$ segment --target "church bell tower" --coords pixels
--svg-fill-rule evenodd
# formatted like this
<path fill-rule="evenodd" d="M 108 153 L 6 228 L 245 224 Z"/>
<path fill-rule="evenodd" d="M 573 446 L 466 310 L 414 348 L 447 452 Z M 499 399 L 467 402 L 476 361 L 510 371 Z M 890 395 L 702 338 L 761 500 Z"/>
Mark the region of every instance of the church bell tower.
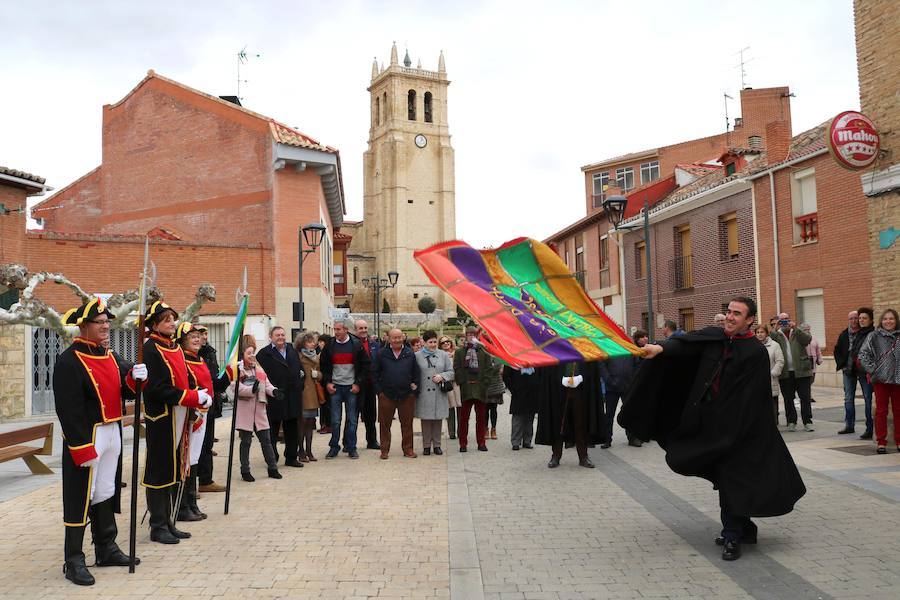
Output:
<path fill-rule="evenodd" d="M 372 275 L 377 272 L 383 278 L 392 269 L 399 273 L 398 285 L 384 293 L 393 312 L 418 312 L 417 303 L 425 295 L 432 296 L 439 309 L 449 310 L 455 306 L 450 298 L 430 282 L 413 257 L 413 252 L 439 242 L 455 239 L 455 198 L 454 151 L 450 143 L 447 94 L 449 83 L 443 53 L 439 55 L 437 71 L 424 70 L 420 62 L 414 67 L 407 51 L 402 64 L 398 61 L 397 48 L 394 43 L 387 69 L 373 62 L 369 88 L 371 113 L 368 147 L 364 155 L 364 214 L 362 240 L 354 239 L 354 247 L 365 246 L 363 253 L 375 259 L 366 270 Z"/>

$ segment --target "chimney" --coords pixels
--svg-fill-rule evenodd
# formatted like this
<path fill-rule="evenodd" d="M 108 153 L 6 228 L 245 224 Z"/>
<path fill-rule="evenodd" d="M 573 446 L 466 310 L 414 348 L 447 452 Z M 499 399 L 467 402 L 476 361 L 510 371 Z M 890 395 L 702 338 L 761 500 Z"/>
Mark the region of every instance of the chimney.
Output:
<path fill-rule="evenodd" d="M 787 158 L 790 149 L 791 141 L 791 135 L 790 124 L 786 121 L 781 120 L 768 123 L 765 130 L 766 134 L 766 139 L 767 161 L 770 166 L 783 161 Z"/>
<path fill-rule="evenodd" d="M 752 135 L 748 137 L 748 147 L 753 150 L 761 150 L 763 146 L 762 141 L 762 137 L 758 135 Z"/>

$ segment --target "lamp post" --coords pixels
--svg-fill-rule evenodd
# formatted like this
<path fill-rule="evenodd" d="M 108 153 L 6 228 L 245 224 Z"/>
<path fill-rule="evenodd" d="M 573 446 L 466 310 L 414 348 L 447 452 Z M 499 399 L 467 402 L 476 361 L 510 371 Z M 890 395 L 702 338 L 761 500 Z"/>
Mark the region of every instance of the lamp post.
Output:
<path fill-rule="evenodd" d="M 380 273 L 376 273 L 373 277 L 362 279 L 363 284 L 366 289 L 372 289 L 374 298 L 373 300 L 374 304 L 373 316 L 375 333 L 376 337 L 380 339 L 380 306 L 379 308 L 381 293 L 383 290 L 392 288 L 396 286 L 399 275 L 397 271 L 391 271 L 387 273 L 388 279 L 381 278 Z"/>
<path fill-rule="evenodd" d="M 303 265 L 308 255 L 314 252 L 322 242 L 326 231 L 325 225 L 318 223 L 311 223 L 302 227 L 298 233 L 298 329 L 302 332 L 304 328 L 304 319 L 305 313 L 303 301 Z M 304 250 L 304 239 L 308 248 Z"/>
<path fill-rule="evenodd" d="M 654 316 L 653 303 L 650 230 L 649 221 L 649 202 L 645 195 L 643 211 L 643 228 L 645 248 L 645 258 L 647 273 L 647 293 L 648 311 L 647 332 L 650 342 L 654 342 L 654 329 L 653 324 Z M 634 230 L 638 226 L 621 226 L 627 204 L 627 197 L 617 194 L 608 196 L 602 203 L 603 208 L 610 223 L 617 232 Z"/>

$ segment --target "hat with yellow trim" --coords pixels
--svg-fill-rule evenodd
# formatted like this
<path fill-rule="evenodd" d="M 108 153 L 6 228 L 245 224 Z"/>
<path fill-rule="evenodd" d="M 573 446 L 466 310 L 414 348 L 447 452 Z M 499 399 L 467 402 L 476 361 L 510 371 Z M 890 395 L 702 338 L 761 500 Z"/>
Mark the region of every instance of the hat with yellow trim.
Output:
<path fill-rule="evenodd" d="M 145 315 L 144 324 L 149 328 L 151 324 L 159 320 L 167 311 L 172 313 L 175 319 L 178 319 L 178 313 L 168 305 L 160 300 L 158 300 L 150 305 Z"/>
<path fill-rule="evenodd" d="M 97 317 L 104 314 L 111 319 L 115 317 L 108 309 L 104 300 L 100 298 L 95 297 L 78 307 L 70 310 L 65 313 L 62 318 L 63 324 L 79 326 L 84 323 L 93 321 Z"/>
<path fill-rule="evenodd" d="M 175 339 L 180 340 L 187 336 L 190 333 L 195 332 L 199 333 L 201 330 L 201 328 L 194 324 L 190 322 L 183 322 L 178 325 L 175 334 Z"/>
<path fill-rule="evenodd" d="M 194 326 L 194 330 L 201 331 L 201 332 L 206 331 L 208 331 L 208 329 L 205 325 L 197 323 L 195 323 Z"/>

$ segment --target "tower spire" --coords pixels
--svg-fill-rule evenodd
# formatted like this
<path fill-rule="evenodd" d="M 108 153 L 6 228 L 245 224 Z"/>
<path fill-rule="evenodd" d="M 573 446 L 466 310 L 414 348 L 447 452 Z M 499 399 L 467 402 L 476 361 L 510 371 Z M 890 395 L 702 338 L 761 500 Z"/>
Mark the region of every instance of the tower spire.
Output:
<path fill-rule="evenodd" d="M 446 74 L 446 68 L 445 61 L 442 49 L 440 52 L 438 64 L 438 71 L 439 73 Z"/>
<path fill-rule="evenodd" d="M 377 76 L 378 74 L 378 67 L 377 58 L 376 56 L 373 60 L 372 68 L 372 72 L 371 77 L 373 81 Z"/>
<path fill-rule="evenodd" d="M 393 66 L 398 65 L 398 56 L 396 42 L 393 42 L 391 52 L 390 65 Z"/>
<path fill-rule="evenodd" d="M 412 64 L 412 62 L 408 52 L 408 49 L 405 50 L 404 65 L 405 67 L 410 68 Z"/>

